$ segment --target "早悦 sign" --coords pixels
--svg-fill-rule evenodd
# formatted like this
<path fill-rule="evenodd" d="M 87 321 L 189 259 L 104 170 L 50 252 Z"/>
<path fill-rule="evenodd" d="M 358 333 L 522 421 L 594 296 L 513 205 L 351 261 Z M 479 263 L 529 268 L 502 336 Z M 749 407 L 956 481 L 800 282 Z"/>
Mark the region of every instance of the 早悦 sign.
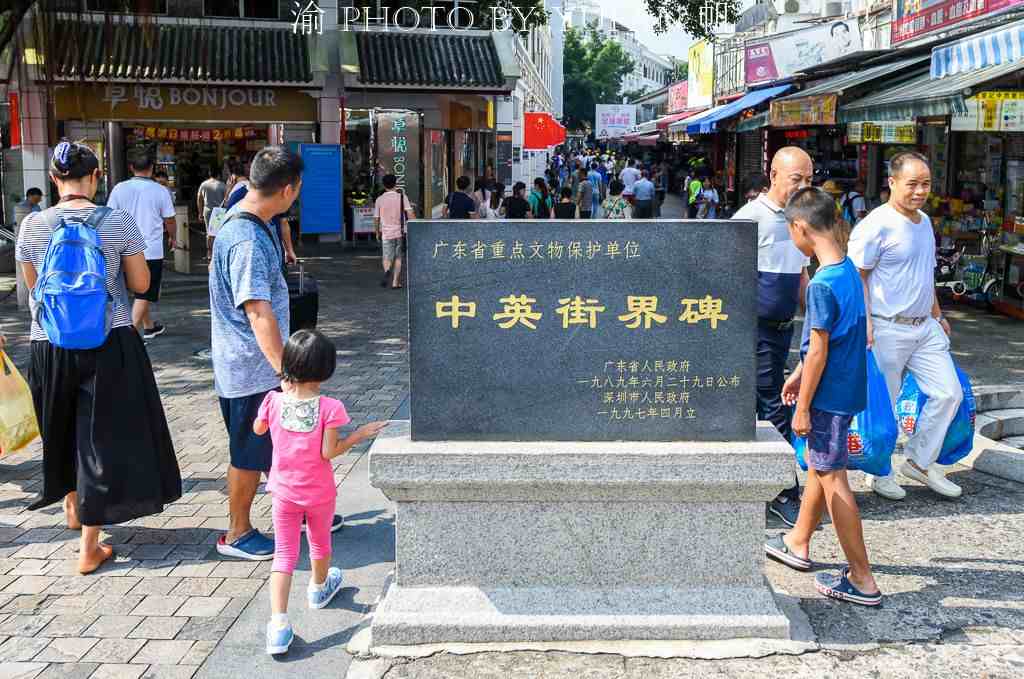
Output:
<path fill-rule="evenodd" d="M 421 440 L 751 440 L 754 432 L 756 293 L 756 224 L 745 221 L 510 221 L 498 231 L 482 222 L 434 220 L 409 224 L 411 415 L 412 437 Z"/>
<path fill-rule="evenodd" d="M 377 159 L 383 174 L 394 174 L 398 180 L 397 185 L 406 195 L 415 208 L 420 201 L 421 182 L 420 169 L 420 125 L 419 114 L 409 111 L 387 111 L 375 114 L 377 129 Z"/>
<path fill-rule="evenodd" d="M 687 109 L 707 108 L 712 105 L 714 82 L 714 49 L 711 43 L 703 40 L 695 43 L 688 50 Z"/>
<path fill-rule="evenodd" d="M 598 140 L 615 138 L 623 136 L 636 124 L 636 106 L 623 104 L 597 104 L 595 115 L 595 135 Z"/>
<path fill-rule="evenodd" d="M 856 20 L 839 20 L 796 31 L 788 32 L 763 42 L 747 45 L 745 49 L 745 77 L 748 85 L 788 78 L 805 69 L 857 51 L 861 49 L 861 37 Z"/>
<path fill-rule="evenodd" d="M 299 91 L 273 88 L 178 86 L 109 83 L 104 85 L 72 85 L 58 89 L 55 105 L 57 118 L 62 120 L 187 121 L 235 121 L 248 123 L 267 122 L 316 122 L 316 100 Z"/>
<path fill-rule="evenodd" d="M 833 94 L 828 95 L 812 96 L 787 100 L 776 100 L 771 102 L 769 118 L 772 127 L 793 127 L 809 125 L 836 125 L 837 95 Z"/>

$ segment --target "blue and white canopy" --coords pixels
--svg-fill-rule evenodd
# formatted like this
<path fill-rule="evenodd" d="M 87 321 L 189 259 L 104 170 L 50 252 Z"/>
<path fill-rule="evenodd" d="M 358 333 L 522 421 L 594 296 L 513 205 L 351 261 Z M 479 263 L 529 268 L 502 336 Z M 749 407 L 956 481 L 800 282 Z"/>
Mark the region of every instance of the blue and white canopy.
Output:
<path fill-rule="evenodd" d="M 930 76 L 933 80 L 995 66 L 1024 60 L 1024 20 L 967 38 L 934 48 L 932 52 Z"/>

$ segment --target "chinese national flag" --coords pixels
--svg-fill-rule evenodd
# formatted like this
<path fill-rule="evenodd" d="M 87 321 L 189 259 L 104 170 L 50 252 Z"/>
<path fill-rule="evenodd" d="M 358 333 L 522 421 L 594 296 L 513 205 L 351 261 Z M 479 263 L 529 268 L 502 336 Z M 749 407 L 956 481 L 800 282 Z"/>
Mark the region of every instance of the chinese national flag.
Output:
<path fill-rule="evenodd" d="M 524 117 L 524 149 L 544 149 L 565 142 L 565 129 L 549 113 L 541 112 L 525 112 Z"/>

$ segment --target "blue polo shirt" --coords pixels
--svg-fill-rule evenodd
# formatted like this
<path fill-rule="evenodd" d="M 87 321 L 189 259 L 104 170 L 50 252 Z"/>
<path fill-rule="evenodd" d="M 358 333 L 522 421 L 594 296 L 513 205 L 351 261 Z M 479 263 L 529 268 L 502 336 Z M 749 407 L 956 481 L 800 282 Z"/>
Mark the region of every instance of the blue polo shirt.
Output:
<path fill-rule="evenodd" d="M 758 225 L 758 318 L 775 321 L 789 321 L 795 315 L 799 298 L 799 289 L 802 273 L 810 260 L 800 252 L 790 238 L 783 208 L 772 202 L 764 193 L 738 210 L 731 218 L 755 221 Z"/>

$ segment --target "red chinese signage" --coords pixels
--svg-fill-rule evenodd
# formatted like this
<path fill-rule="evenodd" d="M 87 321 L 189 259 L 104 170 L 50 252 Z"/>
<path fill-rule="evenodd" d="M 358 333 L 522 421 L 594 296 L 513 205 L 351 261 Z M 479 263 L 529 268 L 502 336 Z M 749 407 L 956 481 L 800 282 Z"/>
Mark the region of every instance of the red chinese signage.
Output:
<path fill-rule="evenodd" d="M 688 85 L 688 81 L 682 81 L 669 86 L 667 108 L 667 113 L 671 114 L 683 111 L 687 109 Z"/>
<path fill-rule="evenodd" d="M 1023 4 L 1024 0 L 897 0 L 897 17 L 892 26 L 891 42 L 895 44 L 986 14 L 992 13 L 1014 5 Z"/>

